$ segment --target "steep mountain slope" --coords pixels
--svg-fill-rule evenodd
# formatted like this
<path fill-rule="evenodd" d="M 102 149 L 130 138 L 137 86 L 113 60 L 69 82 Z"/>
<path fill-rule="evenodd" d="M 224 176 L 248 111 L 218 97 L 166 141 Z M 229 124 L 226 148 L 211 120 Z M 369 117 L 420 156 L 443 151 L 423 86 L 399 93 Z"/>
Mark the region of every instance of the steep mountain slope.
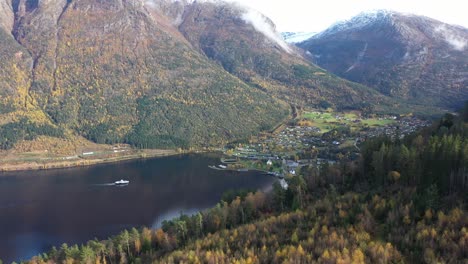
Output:
<path fill-rule="evenodd" d="M 276 96 L 288 102 L 300 105 L 317 105 L 321 102 L 326 101 L 338 107 L 361 107 L 371 102 L 376 105 L 382 102 L 386 102 L 386 98 L 363 86 L 335 77 L 304 59 L 301 51 L 287 44 L 276 30 L 274 25 L 270 20 L 259 13 L 237 6 L 203 1 L 192 4 L 185 10 L 179 29 L 194 47 L 198 49 L 208 57 L 217 62 L 227 71 L 251 85 Z"/>
<path fill-rule="evenodd" d="M 193 147 L 210 146 L 245 138 L 261 130 L 269 129 L 283 120 L 288 115 L 289 105 L 330 105 L 340 108 L 399 107 L 394 101 L 367 87 L 338 78 L 304 59 L 305 54 L 300 50 L 284 42 L 272 22 L 261 14 L 233 4 L 220 1 L 124 0 L 97 1 L 91 0 L 0 0 L 0 11 L 6 15 L 0 17 L 1 50 L 0 73 L 0 148 L 12 148 L 17 141 L 34 139 L 41 135 L 71 139 L 81 136 L 98 143 L 128 143 L 141 147 Z"/>
<path fill-rule="evenodd" d="M 344 78 L 370 86 L 388 95 L 407 100 L 414 103 L 447 107 L 459 107 L 468 97 L 468 29 L 457 26 L 450 25 L 425 17 L 386 11 L 378 11 L 371 13 L 365 13 L 344 22 L 339 23 L 307 40 L 297 45 L 313 54 L 313 61 L 322 67 Z"/>
<path fill-rule="evenodd" d="M 17 43 L 12 37 L 1 38 L 6 44 L 1 46 L 7 59 L 1 62 L 2 79 L 7 83 L 2 85 L 3 102 L 8 102 L 15 96 L 23 100 L 14 107 L 24 110 L 28 107 L 41 110 L 48 122 L 100 143 L 127 142 L 144 147 L 202 146 L 242 138 L 262 129 L 267 129 L 284 119 L 289 107 L 257 89 L 250 87 L 225 71 L 194 50 L 172 24 L 172 20 L 163 14 L 156 8 L 141 1 L 122 1 L 60 0 L 56 1 L 14 1 L 16 13 L 14 32 Z M 16 117 L 26 111 L 16 111 Z M 28 117 L 29 122 L 36 122 L 33 117 Z M 27 98 L 30 105 L 23 103 Z M 18 60 L 16 67 L 13 61 Z"/>

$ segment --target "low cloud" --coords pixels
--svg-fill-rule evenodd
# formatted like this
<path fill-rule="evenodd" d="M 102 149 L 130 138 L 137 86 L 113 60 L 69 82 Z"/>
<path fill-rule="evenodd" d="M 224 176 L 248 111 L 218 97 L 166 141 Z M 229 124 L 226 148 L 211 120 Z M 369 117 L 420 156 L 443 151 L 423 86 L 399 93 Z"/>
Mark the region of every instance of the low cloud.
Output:
<path fill-rule="evenodd" d="M 456 32 L 448 28 L 444 25 L 442 25 L 435 28 L 435 32 L 439 33 L 444 39 L 447 43 L 451 45 L 454 49 L 458 50 L 463 51 L 468 44 L 468 39 L 467 39 L 462 36 L 457 35 Z"/>
<path fill-rule="evenodd" d="M 291 48 L 276 31 L 267 18 L 263 15 L 257 11 L 240 4 L 234 0 L 143 0 L 146 6 L 154 9 L 158 9 L 158 5 L 157 1 L 165 1 L 170 3 L 174 3 L 178 2 L 189 5 L 195 2 L 204 3 L 208 2 L 211 3 L 225 4 L 228 3 L 241 9 L 242 13 L 241 17 L 246 23 L 250 24 L 258 31 L 265 35 L 269 40 L 278 45 L 285 51 L 289 53 L 293 53 Z"/>
<path fill-rule="evenodd" d="M 455 49 L 460 50 L 464 50 L 464 49 L 467 45 L 468 44 L 466 40 L 459 38 L 458 38 L 454 36 L 448 36 L 447 38 L 446 36 L 446 41 L 452 45 Z"/>
<path fill-rule="evenodd" d="M 284 50 L 289 53 L 291 53 L 291 49 L 288 45 L 276 31 L 266 18 L 260 13 L 256 11 L 251 9 L 247 9 L 245 13 L 243 13 L 241 17 L 246 23 L 250 24 L 258 31 L 265 35 L 269 39 L 280 46 Z"/>

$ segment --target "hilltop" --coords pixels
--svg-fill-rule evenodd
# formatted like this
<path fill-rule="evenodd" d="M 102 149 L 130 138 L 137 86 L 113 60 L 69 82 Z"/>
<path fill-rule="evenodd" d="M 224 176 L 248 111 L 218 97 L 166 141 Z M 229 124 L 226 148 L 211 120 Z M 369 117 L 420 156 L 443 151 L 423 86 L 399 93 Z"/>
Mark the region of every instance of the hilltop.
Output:
<path fill-rule="evenodd" d="M 468 29 L 455 25 L 451 25 L 426 17 L 384 10 L 363 13 L 349 20 L 337 23 L 326 30 L 297 45 L 312 53 L 311 60 L 326 69 L 346 79 L 366 85 L 384 94 L 399 100 L 421 105 L 433 105 L 453 109 L 461 106 L 468 96 L 468 34 Z"/>

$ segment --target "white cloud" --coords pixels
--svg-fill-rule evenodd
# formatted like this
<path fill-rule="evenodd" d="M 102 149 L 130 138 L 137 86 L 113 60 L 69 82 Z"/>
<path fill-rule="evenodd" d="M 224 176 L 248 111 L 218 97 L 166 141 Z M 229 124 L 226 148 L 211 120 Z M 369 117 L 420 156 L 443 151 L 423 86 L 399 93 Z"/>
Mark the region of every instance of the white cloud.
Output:
<path fill-rule="evenodd" d="M 467 45 L 467 41 L 459 38 L 457 38 L 453 36 L 448 36 L 446 39 L 446 41 L 450 44 L 456 49 L 462 51 Z"/>
<path fill-rule="evenodd" d="M 264 15 L 252 9 L 247 9 L 245 13 L 243 13 L 241 17 L 245 22 L 250 24 L 258 31 L 262 33 L 269 39 L 280 46 L 284 50 L 289 53 L 291 53 L 291 49 L 269 22 Z"/>
<path fill-rule="evenodd" d="M 439 33 L 444 40 L 451 45 L 454 49 L 462 51 L 468 45 L 468 41 L 465 37 L 459 36 L 454 32 L 448 28 L 444 25 L 435 28 L 435 32 Z"/>

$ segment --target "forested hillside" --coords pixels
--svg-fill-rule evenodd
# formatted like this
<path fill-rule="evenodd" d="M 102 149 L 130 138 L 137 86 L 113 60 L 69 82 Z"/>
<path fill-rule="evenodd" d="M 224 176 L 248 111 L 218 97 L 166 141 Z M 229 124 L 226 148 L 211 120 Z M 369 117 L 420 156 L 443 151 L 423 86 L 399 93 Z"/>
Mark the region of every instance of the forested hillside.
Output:
<path fill-rule="evenodd" d="M 217 145 L 226 142 L 245 138 L 261 130 L 267 130 L 283 120 L 289 114 L 289 105 L 262 91 L 248 85 L 226 71 L 192 48 L 173 23 L 175 18 L 168 16 L 161 10 L 140 1 L 136 4 L 119 0 L 102 2 L 84 0 L 64 1 L 1 1 L 11 5 L 15 16 L 14 25 L 10 32 L 0 29 L 2 45 L 0 68 L 0 114 L 4 130 L 12 126 L 23 132 L 14 135 L 1 134 L 4 149 L 14 146 L 17 141 L 34 139 L 35 135 L 60 136 L 70 138 L 81 136 L 97 143 L 129 143 L 137 147 L 152 148 L 199 147 Z M 50 133 L 42 128 L 29 133 L 35 127 L 50 126 L 61 133 Z M 168 5 L 172 2 L 160 1 Z"/>
<path fill-rule="evenodd" d="M 240 192 L 237 197 L 227 196 L 215 208 L 190 216 L 183 215 L 178 218 L 163 223 L 162 229 L 152 230 L 146 228 L 128 230 L 106 241 L 92 241 L 80 246 L 64 246 L 34 258 L 29 263 L 65 262 L 70 263 L 114 263 L 123 262 L 146 263 L 150 262 L 163 263 L 466 263 L 468 259 L 468 173 L 468 143 L 466 139 L 468 128 L 468 105 L 459 116 L 447 115 L 432 127 L 401 140 L 386 138 L 376 139 L 365 143 L 360 160 L 324 166 L 319 169 L 312 167 L 302 169 L 299 175 L 288 179 L 289 186 L 286 191 L 277 184 L 271 193 L 256 192 L 252 193 Z"/>
<path fill-rule="evenodd" d="M 285 43 L 275 29 L 274 23 L 268 18 L 253 10 L 246 10 L 240 7 L 230 7 L 214 2 L 207 1 L 195 4 L 187 8 L 184 14 L 184 19 L 179 28 L 190 43 L 208 57 L 218 63 L 227 71 L 250 85 L 291 103 L 302 105 L 318 106 L 320 102 L 325 101 L 338 109 L 372 107 L 380 110 L 380 104 L 387 105 L 391 103 L 386 97 L 364 86 L 341 79 L 336 77 L 304 59 L 302 51 Z"/>
<path fill-rule="evenodd" d="M 339 109 L 364 109 L 383 112 L 408 112 L 414 109 L 365 86 L 347 81 L 327 72 L 306 60 L 304 52 L 282 41 L 272 21 L 257 12 L 228 2 L 218 1 L 199 1 L 143 0 L 127 1 L 123 0 L 101 1 L 86 0 L 28 1 L 0 0 L 0 116 L 0 127 L 8 125 L 23 131 L 15 135 L 0 135 L 3 149 L 14 147 L 19 141 L 24 145 L 40 136 L 77 142 L 84 138 L 99 144 L 128 143 L 136 147 L 149 148 L 202 148 L 245 139 L 262 130 L 268 130 L 286 119 L 291 105 L 319 107 L 324 104 Z"/>

